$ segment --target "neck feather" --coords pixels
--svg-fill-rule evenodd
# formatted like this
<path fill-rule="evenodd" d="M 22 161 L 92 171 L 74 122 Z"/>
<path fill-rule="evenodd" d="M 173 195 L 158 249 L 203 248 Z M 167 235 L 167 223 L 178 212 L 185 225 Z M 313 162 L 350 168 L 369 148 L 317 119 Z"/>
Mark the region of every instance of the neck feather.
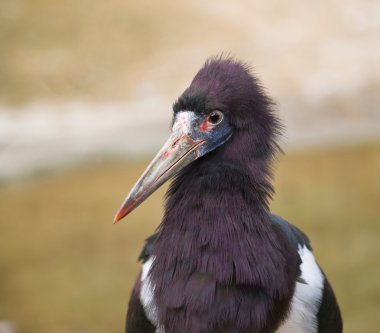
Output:
<path fill-rule="evenodd" d="M 204 332 L 221 325 L 218 311 L 222 311 L 223 306 L 229 306 L 229 317 L 225 319 L 226 323 L 236 323 L 233 331 L 246 332 L 250 331 L 265 332 L 274 331 L 286 312 L 294 288 L 296 260 L 296 253 L 292 252 L 290 246 L 272 226 L 267 203 L 268 189 L 263 188 L 262 177 L 257 177 L 246 165 L 229 160 L 218 153 L 198 161 L 183 171 L 172 184 L 168 192 L 164 219 L 159 228 L 159 234 L 153 248 L 154 262 L 151 272 L 152 281 L 155 287 L 155 297 L 159 311 L 158 316 L 169 332 Z M 269 314 L 275 302 L 280 313 L 275 321 L 272 317 L 265 320 L 258 316 L 263 313 Z M 263 329 L 264 322 L 270 329 Z M 214 332 L 225 332 L 224 328 Z M 246 313 L 237 309 L 247 309 Z M 210 309 L 220 309 L 214 312 Z"/>
<path fill-rule="evenodd" d="M 259 275 L 263 272 L 258 271 L 254 274 L 246 268 L 261 266 L 261 261 L 266 260 L 264 269 L 276 269 L 278 256 L 276 252 L 276 238 L 272 231 L 272 227 L 269 221 L 268 198 L 270 191 L 267 186 L 267 177 L 258 177 L 244 165 L 224 159 L 220 155 L 209 156 L 184 170 L 172 184 L 168 192 L 164 219 L 160 227 L 161 234 L 155 247 L 158 256 L 166 256 L 167 264 L 176 265 L 176 273 L 185 275 L 195 271 L 211 272 L 220 283 L 227 283 L 233 281 L 239 283 L 253 283 L 266 285 L 275 282 L 267 280 L 276 277 L 270 274 Z M 266 280 L 261 281 L 264 275 Z"/>

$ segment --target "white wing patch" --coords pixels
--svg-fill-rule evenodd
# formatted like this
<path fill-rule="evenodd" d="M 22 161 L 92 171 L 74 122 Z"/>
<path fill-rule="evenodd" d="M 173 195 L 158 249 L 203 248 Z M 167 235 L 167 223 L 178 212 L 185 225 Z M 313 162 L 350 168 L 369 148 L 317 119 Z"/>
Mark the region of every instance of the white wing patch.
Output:
<path fill-rule="evenodd" d="M 140 299 L 146 315 L 149 320 L 156 328 L 156 333 L 164 333 L 164 329 L 160 327 L 158 320 L 157 308 L 155 303 L 154 296 L 154 287 L 149 276 L 149 272 L 154 261 L 155 257 L 150 257 L 142 266 L 141 280 Z"/>
<path fill-rule="evenodd" d="M 300 246 L 298 252 L 301 258 L 302 262 L 300 266 L 301 272 L 301 277 L 307 284 L 296 282 L 295 292 L 292 299 L 290 312 L 288 317 L 281 327 L 275 333 L 318 333 L 318 325 L 317 316 L 321 301 L 324 282 L 324 277 L 311 251 L 305 246 Z"/>
<path fill-rule="evenodd" d="M 301 272 L 301 277 L 306 283 L 297 282 L 291 304 L 291 308 L 288 317 L 276 333 L 318 333 L 318 328 L 317 315 L 320 305 L 322 296 L 324 281 L 324 277 L 311 251 L 305 246 L 300 246 L 298 252 L 301 258 L 302 262 L 300 266 Z M 154 287 L 150 279 L 149 272 L 154 261 L 154 257 L 150 257 L 142 266 L 141 282 L 140 299 L 147 317 L 156 328 L 156 333 L 164 333 L 163 327 L 159 324 L 158 319 L 157 309 L 154 298 Z"/>

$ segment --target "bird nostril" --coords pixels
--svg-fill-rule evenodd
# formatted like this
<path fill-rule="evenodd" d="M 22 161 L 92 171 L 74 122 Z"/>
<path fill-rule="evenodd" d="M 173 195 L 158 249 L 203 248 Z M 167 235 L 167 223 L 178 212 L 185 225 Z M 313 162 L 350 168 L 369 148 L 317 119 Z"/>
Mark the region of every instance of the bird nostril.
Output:
<path fill-rule="evenodd" d="M 172 149 L 175 148 L 175 147 L 179 141 L 180 139 L 179 138 L 177 139 L 172 143 L 171 147 Z"/>

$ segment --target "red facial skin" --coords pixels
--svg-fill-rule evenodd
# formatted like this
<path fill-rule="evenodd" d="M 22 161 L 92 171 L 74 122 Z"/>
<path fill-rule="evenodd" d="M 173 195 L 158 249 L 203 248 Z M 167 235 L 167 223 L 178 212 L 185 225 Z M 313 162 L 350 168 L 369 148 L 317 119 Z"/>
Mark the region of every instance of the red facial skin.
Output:
<path fill-rule="evenodd" d="M 207 117 L 200 125 L 199 127 L 200 131 L 204 132 L 207 131 L 208 131 L 209 122 Z"/>

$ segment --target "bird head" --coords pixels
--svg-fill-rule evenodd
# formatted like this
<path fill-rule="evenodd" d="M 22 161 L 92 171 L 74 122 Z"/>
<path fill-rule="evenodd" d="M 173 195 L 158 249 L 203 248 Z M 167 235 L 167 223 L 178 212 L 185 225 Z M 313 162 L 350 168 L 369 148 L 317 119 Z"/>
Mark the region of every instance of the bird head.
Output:
<path fill-rule="evenodd" d="M 217 57 L 208 60 L 195 76 L 190 85 L 173 105 L 173 115 L 171 135 L 137 182 L 121 206 L 114 219 L 115 223 L 128 214 L 165 182 L 176 175 L 187 166 L 197 160 L 216 154 L 223 154 L 232 160 L 237 158 L 243 161 L 249 161 L 259 155 L 271 155 L 273 150 L 276 145 L 275 138 L 279 129 L 279 125 L 271 110 L 272 102 L 264 93 L 248 66 L 230 58 Z"/>

